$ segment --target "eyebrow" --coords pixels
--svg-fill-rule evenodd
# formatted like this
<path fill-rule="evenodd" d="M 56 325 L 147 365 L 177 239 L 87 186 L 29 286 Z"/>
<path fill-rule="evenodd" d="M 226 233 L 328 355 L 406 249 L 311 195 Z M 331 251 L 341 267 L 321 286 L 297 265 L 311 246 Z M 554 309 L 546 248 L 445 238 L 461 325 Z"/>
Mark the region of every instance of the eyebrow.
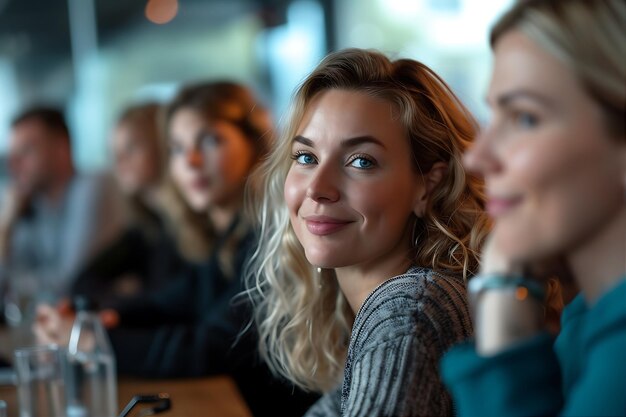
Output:
<path fill-rule="evenodd" d="M 519 99 L 528 99 L 537 102 L 542 105 L 550 108 L 554 107 L 554 102 L 548 98 L 538 93 L 527 90 L 522 89 L 518 90 L 515 90 L 501 95 L 497 97 L 496 102 L 499 107 L 507 107 L 512 102 Z M 489 99 L 486 100 L 489 102 Z"/>
<path fill-rule="evenodd" d="M 366 143 L 371 143 L 379 146 L 385 149 L 387 149 L 383 142 L 378 139 L 374 137 L 369 135 L 365 135 L 341 140 L 341 145 L 346 148 L 353 147 Z M 293 142 L 298 142 L 306 146 L 314 148 L 314 143 L 311 139 L 298 135 L 293 138 Z"/>
<path fill-rule="evenodd" d="M 193 136 L 193 141 L 194 145 L 200 143 L 205 136 L 210 135 L 215 137 L 219 136 L 214 132 L 204 128 L 203 128 L 196 132 Z M 176 142 L 183 142 L 176 136 L 172 135 L 168 135 L 167 142 L 171 143 Z"/>

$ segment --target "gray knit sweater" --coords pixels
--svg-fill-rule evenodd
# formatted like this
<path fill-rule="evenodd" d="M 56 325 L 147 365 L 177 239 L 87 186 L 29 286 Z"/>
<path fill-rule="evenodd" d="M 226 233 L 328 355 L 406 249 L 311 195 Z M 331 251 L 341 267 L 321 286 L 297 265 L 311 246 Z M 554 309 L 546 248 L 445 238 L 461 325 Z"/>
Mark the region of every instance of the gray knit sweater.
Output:
<path fill-rule="evenodd" d="M 358 313 L 353 326 L 345 368 L 343 386 L 325 395 L 306 413 L 306 417 L 349 416 L 385 417 L 400 416 L 436 416 L 453 414 L 451 398 L 440 381 L 438 366 L 440 357 L 455 343 L 469 337 L 472 330 L 467 304 L 465 284 L 462 279 L 438 274 L 429 269 L 413 267 L 406 273 L 383 283 L 368 296 Z"/>

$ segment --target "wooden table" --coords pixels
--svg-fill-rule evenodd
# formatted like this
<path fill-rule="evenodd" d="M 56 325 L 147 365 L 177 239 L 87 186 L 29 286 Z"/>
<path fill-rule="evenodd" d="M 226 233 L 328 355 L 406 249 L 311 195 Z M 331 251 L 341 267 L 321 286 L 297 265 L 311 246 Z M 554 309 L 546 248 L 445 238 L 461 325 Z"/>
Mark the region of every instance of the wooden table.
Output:
<path fill-rule="evenodd" d="M 160 392 L 169 393 L 172 403 L 172 410 L 158 415 L 165 417 L 196 417 L 200 416 L 213 417 L 252 417 L 234 382 L 227 376 L 205 378 L 193 379 L 179 379 L 157 380 L 121 378 L 118 383 L 118 394 L 119 412 L 123 409 L 133 396 L 137 394 L 156 394 Z M 28 325 L 18 329 L 0 326 L 0 355 L 12 361 L 12 352 L 15 347 L 33 345 L 32 336 Z M 18 417 L 18 412 L 16 388 L 10 385 L 0 385 L 0 400 L 6 401 L 8 406 L 8 417 Z M 130 416 L 136 416 L 139 405 L 134 408 Z"/>
<path fill-rule="evenodd" d="M 233 381 L 227 376 L 196 379 L 162 380 L 153 381 L 122 379 L 119 384 L 119 401 L 121 410 L 135 394 L 153 394 L 164 392 L 169 394 L 172 402 L 172 407 L 171 411 L 159 415 L 163 416 L 180 417 L 214 416 L 219 417 L 250 417 L 251 414 Z"/>
<path fill-rule="evenodd" d="M 160 392 L 169 393 L 172 403 L 172 409 L 158 415 L 165 417 L 195 417 L 199 416 L 214 417 L 251 417 L 251 414 L 233 382 L 228 376 L 193 379 L 155 380 L 121 378 L 118 384 L 118 396 L 119 410 L 120 412 L 135 394 L 156 394 Z M 8 417 L 18 417 L 17 407 L 16 388 L 12 386 L 0 386 L 0 398 L 8 403 Z M 130 416 L 137 415 L 137 411 L 143 406 L 137 404 Z"/>

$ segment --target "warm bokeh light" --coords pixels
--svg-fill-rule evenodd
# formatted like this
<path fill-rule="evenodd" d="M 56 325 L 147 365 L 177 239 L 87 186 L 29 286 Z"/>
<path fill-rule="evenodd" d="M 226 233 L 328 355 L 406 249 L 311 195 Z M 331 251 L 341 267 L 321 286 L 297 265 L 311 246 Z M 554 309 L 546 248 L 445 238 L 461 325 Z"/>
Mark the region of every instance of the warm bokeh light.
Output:
<path fill-rule="evenodd" d="M 178 9 L 178 0 L 149 0 L 146 6 L 145 13 L 147 19 L 156 24 L 163 24 L 167 23 L 173 19 L 177 15 Z"/>
<path fill-rule="evenodd" d="M 515 298 L 521 301 L 525 300 L 528 296 L 528 289 L 524 287 L 518 287 L 515 292 Z"/>
<path fill-rule="evenodd" d="M 146 100 L 168 101 L 179 87 L 190 81 L 208 78 L 233 78 L 255 86 L 263 95 L 277 120 L 287 111 L 293 90 L 316 65 L 327 51 L 353 47 L 378 49 L 396 58 L 404 57 L 416 59 L 427 64 L 446 80 L 482 123 L 488 120 L 489 110 L 483 99 L 489 80 L 492 56 L 487 39 L 493 20 L 517 0 L 274 0 L 72 0 L 68 3 L 81 12 L 73 14 L 73 28 L 69 27 L 68 10 L 54 6 L 57 2 L 34 0 L 0 0 L 0 189 L 9 178 L 5 166 L 12 117 L 26 104 L 36 101 L 58 104 L 65 108 L 74 138 L 74 157 L 79 168 L 90 171 L 107 168 L 111 161 L 108 149 L 108 132 L 118 112 L 130 102 Z M 35 2 L 42 6 L 29 9 Z M 73 52 L 72 41 L 78 49 Z"/>

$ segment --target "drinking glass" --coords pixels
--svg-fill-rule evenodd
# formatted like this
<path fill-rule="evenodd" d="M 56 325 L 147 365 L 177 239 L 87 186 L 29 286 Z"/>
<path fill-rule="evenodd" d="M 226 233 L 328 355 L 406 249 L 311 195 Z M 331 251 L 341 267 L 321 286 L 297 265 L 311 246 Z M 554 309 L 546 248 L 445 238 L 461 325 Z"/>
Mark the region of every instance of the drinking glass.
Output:
<path fill-rule="evenodd" d="M 46 345 L 44 346 L 30 347 L 17 349 L 14 353 L 14 364 L 17 380 L 19 411 L 19 417 L 39 417 L 43 416 L 54 417 L 64 417 L 66 413 L 66 404 L 64 379 L 65 367 L 64 361 L 65 355 L 56 345 Z"/>

